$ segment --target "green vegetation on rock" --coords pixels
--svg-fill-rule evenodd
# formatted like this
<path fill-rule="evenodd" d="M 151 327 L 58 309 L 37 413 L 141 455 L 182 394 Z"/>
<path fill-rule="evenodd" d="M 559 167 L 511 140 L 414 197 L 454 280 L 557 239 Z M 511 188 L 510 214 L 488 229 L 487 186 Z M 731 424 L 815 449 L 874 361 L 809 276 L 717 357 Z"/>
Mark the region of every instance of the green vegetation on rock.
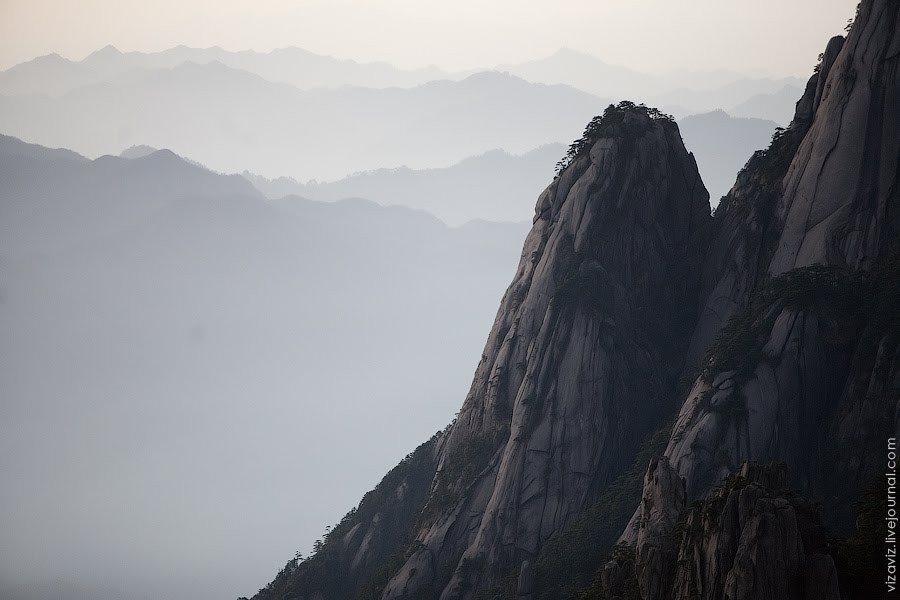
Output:
<path fill-rule="evenodd" d="M 640 132 L 641 128 L 636 128 L 625 116 L 630 113 L 636 113 L 641 114 L 651 119 L 674 123 L 674 118 L 654 108 L 628 101 L 623 101 L 616 105 L 611 104 L 607 107 L 602 115 L 595 116 L 587 125 L 581 137 L 570 145 L 565 156 L 557 163 L 556 168 L 557 175 L 561 174 L 567 167 L 580 157 L 586 154 L 597 140 L 606 137 L 626 138 L 631 137 Z"/>
<path fill-rule="evenodd" d="M 863 322 L 878 319 L 881 327 L 896 327 L 898 319 L 896 309 L 900 301 L 900 261 L 895 257 L 884 261 L 871 271 L 852 271 L 838 267 L 819 265 L 798 268 L 768 280 L 756 291 L 747 307 L 731 318 L 709 349 L 702 374 L 703 379 L 709 384 L 721 373 L 734 371 L 733 379 L 739 383 L 748 380 L 759 363 L 767 359 L 763 351 L 775 320 L 785 310 L 810 311 L 818 316 L 824 327 L 832 332 L 831 339 L 838 341 L 848 336 L 853 337 Z"/>

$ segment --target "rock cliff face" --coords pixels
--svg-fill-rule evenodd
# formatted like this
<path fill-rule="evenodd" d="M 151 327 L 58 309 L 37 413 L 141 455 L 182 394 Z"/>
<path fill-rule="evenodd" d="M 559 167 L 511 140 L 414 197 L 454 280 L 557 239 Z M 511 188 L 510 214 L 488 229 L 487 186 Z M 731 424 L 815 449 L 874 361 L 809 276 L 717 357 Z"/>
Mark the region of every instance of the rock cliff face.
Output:
<path fill-rule="evenodd" d="M 880 469 L 881 445 L 898 431 L 900 400 L 900 64 L 900 4 L 893 0 L 865 0 L 848 37 L 831 39 L 787 129 L 776 134 L 770 147 L 753 156 L 712 218 L 705 189 L 672 121 L 656 111 L 628 103 L 607 109 L 572 147 L 557 179 L 540 196 L 518 270 L 501 304 L 470 391 L 454 423 L 413 454 L 333 530 L 313 559 L 291 564 L 256 598 L 263 600 L 552 598 L 540 571 L 559 539 L 583 539 L 590 507 L 610 493 L 637 509 L 609 563 L 599 568 L 593 586 L 579 597 L 783 599 L 856 598 L 834 545 L 827 541 L 820 520 L 840 529 L 852 529 L 851 503 Z M 640 442 L 678 413 L 662 456 L 651 460 L 640 497 L 627 493 Z M 824 505 L 821 517 L 813 505 L 786 491 L 792 488 Z M 751 466 L 783 460 L 789 469 Z"/>
<path fill-rule="evenodd" d="M 702 258 L 711 221 L 708 198 L 691 155 L 685 150 L 674 121 L 655 111 L 625 103 L 609 109 L 589 126 L 584 138 L 574 145 L 567 165 L 538 200 L 533 228 L 527 238 L 516 275 L 502 301 L 469 394 L 454 424 L 433 441 L 435 473 L 409 543 L 395 548 L 402 562 L 385 585 L 380 598 L 472 598 L 537 554 L 544 541 L 558 532 L 631 463 L 641 439 L 678 408 L 675 390 L 690 332 Z M 341 567 L 353 573 L 362 565 L 384 562 L 386 552 L 371 554 L 363 532 L 377 530 L 378 523 L 351 516 L 330 534 L 326 547 L 345 545 Z M 344 598 L 331 585 L 293 586 L 305 597 Z M 304 563 L 297 573 L 308 573 L 314 566 Z M 527 588 L 529 577 L 527 568 L 521 578 Z M 280 596 L 263 591 L 259 598 Z"/>
<path fill-rule="evenodd" d="M 748 304 L 753 291 L 767 275 L 767 267 L 782 229 L 776 217 L 776 207 L 784 198 L 783 180 L 801 143 L 809 130 L 820 103 L 825 81 L 844 41 L 839 35 L 829 42 L 817 72 L 808 80 L 804 94 L 797 103 L 794 117 L 788 129 L 778 132 L 768 149 L 756 152 L 738 175 L 735 184 L 717 207 L 715 223 L 715 234 L 704 263 L 702 305 L 688 354 L 688 368 L 700 369 L 705 354 L 721 328 L 735 313 Z"/>
<path fill-rule="evenodd" d="M 790 466 L 790 487 L 820 501 L 832 527 L 852 529 L 851 501 L 860 497 L 866 484 L 879 475 L 886 439 L 898 435 L 897 418 L 900 401 L 900 236 L 900 120 L 900 6 L 895 2 L 871 0 L 862 4 L 848 39 L 835 38 L 827 45 L 818 74 L 810 80 L 791 127 L 775 139 L 768 151 L 753 157 L 718 213 L 711 253 L 728 248 L 734 257 L 719 261 L 713 254 L 706 264 L 703 306 L 689 357 L 700 371 L 678 417 L 657 473 L 645 483 L 643 498 L 653 498 L 653 512 L 641 505 L 621 538 L 636 544 L 637 572 L 642 590 L 659 582 L 647 576 L 654 572 L 674 586 L 673 598 L 834 598 L 869 597 L 850 588 L 838 589 L 833 561 L 812 548 L 797 523 L 798 505 L 760 492 L 755 485 L 726 492 L 713 487 L 744 464 L 782 461 Z M 684 496 L 727 508 L 714 519 L 692 510 L 678 554 L 678 571 L 671 579 L 657 555 L 673 555 L 671 520 L 658 518 L 684 507 Z M 684 483 L 684 494 L 667 492 L 657 482 L 680 477 Z M 669 546 L 655 542 L 669 534 Z M 747 481 L 746 465 L 737 480 Z"/>
<path fill-rule="evenodd" d="M 859 15 L 846 41 L 837 38 L 828 45 L 818 74 L 810 82 L 793 124 L 765 154 L 753 158 L 730 194 L 711 252 L 732 247 L 737 258 L 723 266 L 707 263 L 707 271 L 716 273 L 693 341 L 696 346 L 712 348 L 676 423 L 666 456 L 687 482 L 688 497 L 698 497 L 745 461 L 786 460 L 802 492 L 828 496 L 826 481 L 838 478 L 859 488 L 875 472 L 860 449 L 873 449 L 892 433 L 899 395 L 895 286 L 898 233 L 900 229 L 898 161 L 900 157 L 900 79 L 898 75 L 900 15 L 896 1 L 862 2 Z M 773 176 L 768 194 L 753 189 L 753 181 Z M 844 456 L 832 456 L 833 439 L 840 439 Z M 720 336 L 712 345 L 712 332 Z"/>
<path fill-rule="evenodd" d="M 693 296 L 710 218 L 707 194 L 700 181 L 693 158 L 685 150 L 673 121 L 640 107 L 619 106 L 595 121 L 569 165 L 538 200 L 534 226 L 526 241 L 519 269 L 503 300 L 469 394 L 444 445 L 429 507 L 434 518 L 425 520 L 417 538 L 421 545 L 387 585 L 382 598 L 420 597 L 424 590 L 434 590 L 442 598 L 468 598 L 495 583 L 495 575 L 535 556 L 543 543 L 561 528 L 614 477 L 627 467 L 640 439 L 674 406 L 674 386 L 692 315 L 682 312 Z M 464 470 L 456 456 L 468 456 Z"/>

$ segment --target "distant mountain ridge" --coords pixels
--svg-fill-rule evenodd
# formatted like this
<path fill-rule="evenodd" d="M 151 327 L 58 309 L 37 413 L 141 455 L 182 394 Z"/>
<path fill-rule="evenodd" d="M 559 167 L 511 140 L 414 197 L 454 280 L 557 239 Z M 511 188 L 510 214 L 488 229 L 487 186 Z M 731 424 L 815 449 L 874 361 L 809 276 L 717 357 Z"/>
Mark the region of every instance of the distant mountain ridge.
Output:
<path fill-rule="evenodd" d="M 68 147 L 91 157 L 118 151 L 134 144 L 169 148 L 221 172 L 251 171 L 268 177 L 287 175 L 300 180 L 331 180 L 354 172 L 404 165 L 414 168 L 431 168 L 450 164 L 501 146 L 510 153 L 522 153 L 573 135 L 582 123 L 609 102 L 566 86 L 536 84 L 508 75 L 490 72 L 480 73 L 459 81 L 436 81 L 408 89 L 347 87 L 339 89 L 301 90 L 287 84 L 269 82 L 259 76 L 218 63 L 184 63 L 170 69 L 129 71 L 110 81 L 82 87 L 55 98 L 43 96 L 0 96 L 0 130 L 44 145 Z M 566 111 L 555 110 L 558 105 L 568 106 Z"/>
<path fill-rule="evenodd" d="M 498 221 L 519 221 L 527 218 L 531 211 L 531 200 L 552 172 L 551 166 L 564 155 L 565 145 L 550 144 L 521 155 L 511 155 L 501 150 L 494 150 L 441 169 L 382 169 L 356 174 L 331 182 L 313 182 L 301 183 L 289 178 L 271 180 L 248 173 L 243 174 L 270 199 L 292 194 L 325 201 L 357 196 L 367 198 L 383 205 L 399 204 L 424 209 L 454 226 L 475 218 Z M 733 117 L 721 110 L 682 118 L 677 121 L 688 151 L 694 154 L 702 177 L 710 193 L 713 206 L 726 194 L 733 182 L 734 173 L 742 167 L 751 153 L 767 146 L 778 125 L 773 121 Z"/>
<path fill-rule="evenodd" d="M 530 201 L 541 189 L 543 180 L 553 172 L 550 166 L 563 155 L 565 148 L 560 144 L 549 144 L 518 156 L 495 150 L 469 158 L 447 168 L 415 170 L 404 167 L 397 169 L 383 169 L 357 174 L 329 183 L 301 183 L 288 178 L 270 180 L 247 173 L 243 174 L 267 196 L 274 199 L 293 194 L 321 201 L 332 201 L 353 197 L 363 197 L 383 205 L 403 205 L 422 209 L 436 216 L 453 227 L 475 219 L 495 221 L 525 221 L 530 213 Z"/>
<path fill-rule="evenodd" d="M 381 89 L 389 87 L 412 87 L 436 80 L 459 80 L 481 71 L 507 72 L 534 83 L 564 84 L 598 96 L 649 102 L 678 115 L 717 109 L 730 110 L 756 95 L 773 94 L 786 85 L 794 87 L 802 86 L 802 79 L 794 77 L 772 79 L 752 78 L 730 71 L 701 72 L 681 71 L 666 75 L 652 75 L 609 63 L 585 53 L 564 47 L 544 58 L 512 64 L 504 64 L 452 73 L 433 67 L 401 69 L 384 62 L 360 62 L 321 55 L 296 47 L 280 48 L 267 53 L 247 50 L 234 52 L 217 47 L 201 48 L 178 46 L 159 52 L 122 52 L 108 45 L 77 62 L 54 54 L 41 56 L 0 72 L 0 95 L 40 95 L 59 96 L 76 88 L 110 80 L 134 69 L 170 69 L 187 62 L 203 65 L 217 62 L 232 68 L 253 73 L 271 82 L 290 84 L 300 89 L 331 88 L 351 86 Z M 771 114 L 753 114 L 748 116 L 771 118 Z M 781 116 L 790 106 L 786 108 L 775 109 Z"/>
<path fill-rule="evenodd" d="M 265 53 L 249 50 L 234 52 L 217 47 L 201 48 L 178 46 L 159 52 L 122 52 L 112 46 L 107 46 L 78 61 L 69 60 L 56 54 L 46 55 L 17 65 L 0 73 L 0 95 L 41 94 L 57 96 L 84 85 L 103 82 L 134 69 L 169 69 L 186 62 L 201 64 L 218 62 L 227 66 L 256 74 L 270 81 L 290 84 L 302 89 L 325 87 L 355 86 L 381 88 L 396 86 L 409 87 L 433 80 L 447 77 L 447 73 L 435 67 L 410 70 L 399 69 L 383 62 L 362 63 L 351 60 L 342 60 L 294 47 L 282 48 Z"/>
<path fill-rule="evenodd" d="M 401 205 L 424 210 L 453 226 L 475 219 L 520 222 L 529 218 L 531 200 L 553 171 L 552 166 L 565 153 L 563 144 L 548 144 L 520 155 L 494 150 L 466 158 L 448 167 L 433 169 L 413 169 L 406 167 L 361 172 L 331 182 L 309 181 L 302 183 L 290 177 L 270 179 L 243 170 L 242 175 L 271 200 L 293 195 L 329 202 L 352 197 L 366 198 L 384 206 Z M 677 121 L 688 150 L 695 155 L 702 176 L 711 194 L 713 206 L 725 194 L 733 181 L 733 173 L 743 166 L 747 156 L 767 145 L 777 125 L 770 121 L 732 117 L 720 110 L 712 113 L 690 116 Z M 153 146 L 139 145 L 123 150 L 121 157 L 139 158 L 157 151 Z M 490 89 L 494 75 L 487 74 L 479 77 Z M 188 154 L 183 160 L 193 162 L 194 156 Z M 439 85 L 457 85 L 447 82 Z"/>
<path fill-rule="evenodd" d="M 454 229 L 422 211 L 355 200 L 326 203 L 291 197 L 269 202 L 241 176 L 216 174 L 165 150 L 140 149 L 135 158 L 107 156 L 93 160 L 0 135 L 0 376 L 4 396 L 0 433 L 4 543 L 0 545 L 0 594 L 4 599 L 123 598 L 95 587 L 139 590 L 128 598 L 216 598 L 255 588 L 299 534 L 310 538 L 346 508 L 333 500 L 358 496 L 424 432 L 434 430 L 453 413 L 454 396 L 464 391 L 474 360 L 529 224 L 475 222 Z M 333 476 L 348 467 L 346 436 L 370 447 L 350 478 Z M 240 516 L 251 505 L 264 506 L 268 524 Z M 248 556 L 229 539 L 271 549 Z M 195 543 L 200 538 L 215 541 L 198 557 Z M 283 475 L 298 468 L 307 471 L 303 482 Z M 292 511 L 302 497 L 305 517 L 297 521 Z M 435 310 L 447 318 L 439 324 L 428 323 Z M 392 427 L 392 440 L 382 440 L 384 427 Z M 158 540 L 166 539 L 167 552 L 158 552 Z M 60 579 L 32 587 L 44 577 Z"/>
<path fill-rule="evenodd" d="M 496 70 L 509 72 L 529 81 L 553 84 L 565 84 L 599 96 L 633 100 L 658 107 L 677 116 L 720 109 L 732 112 L 735 107 L 755 96 L 772 94 L 787 86 L 797 93 L 789 98 L 779 97 L 782 103 L 768 110 L 780 110 L 779 115 L 787 118 L 779 124 L 785 125 L 789 122 L 794 101 L 802 88 L 804 81 L 800 77 L 770 78 L 750 78 L 736 72 L 722 71 L 705 73 L 684 71 L 666 76 L 651 75 L 616 65 L 609 64 L 593 56 L 567 48 L 563 48 L 543 59 L 514 64 L 499 65 Z M 747 114 L 740 115 L 770 118 L 769 114 Z"/>
<path fill-rule="evenodd" d="M 740 117 L 763 118 L 774 121 L 783 127 L 789 125 L 793 112 L 794 100 L 802 94 L 802 87 L 787 85 L 774 92 L 754 95 L 731 109 L 730 114 Z"/>
<path fill-rule="evenodd" d="M 748 157 L 754 152 L 767 147 L 778 126 L 777 122 L 753 118 L 736 117 L 719 110 L 677 119 L 678 126 L 687 149 L 695 156 L 698 168 L 705 185 L 710 194 L 711 205 L 715 208 L 721 197 L 727 194 L 734 182 L 734 175 L 746 162 Z"/>
<path fill-rule="evenodd" d="M 730 72 L 710 73 L 708 79 L 687 71 L 674 78 L 647 75 L 565 48 L 542 60 L 500 66 L 500 70 L 450 74 L 433 69 L 402 71 L 384 64 L 341 61 L 292 47 L 270 52 L 231 52 L 216 48 L 199 49 L 180 46 L 159 53 L 122 52 L 108 46 L 77 62 L 51 54 L 0 72 L 0 130 L 44 145 L 70 148 L 88 156 L 114 154 L 135 144 L 171 149 L 222 172 L 250 171 L 269 178 L 287 176 L 300 180 L 335 180 L 357 172 L 404 166 L 417 170 L 445 167 L 496 148 L 518 155 L 545 144 L 561 143 L 575 135 L 583 123 L 611 102 L 623 98 L 648 99 L 679 117 L 714 109 L 726 109 L 738 116 L 772 115 L 781 126 L 792 111 L 796 80 L 749 79 Z"/>

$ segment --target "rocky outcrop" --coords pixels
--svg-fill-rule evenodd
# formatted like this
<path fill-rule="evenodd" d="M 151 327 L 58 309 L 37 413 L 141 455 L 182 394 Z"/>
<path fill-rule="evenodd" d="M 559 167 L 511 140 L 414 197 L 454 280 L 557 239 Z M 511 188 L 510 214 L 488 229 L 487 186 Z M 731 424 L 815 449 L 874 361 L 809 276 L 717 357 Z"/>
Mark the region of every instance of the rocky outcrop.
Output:
<path fill-rule="evenodd" d="M 617 555 L 604 567 L 599 594 L 590 597 L 607 598 L 622 596 L 630 577 L 635 580 L 642 600 L 657 598 L 668 600 L 820 600 L 841 600 L 841 590 L 835 556 L 840 554 L 822 525 L 817 507 L 786 490 L 786 467 L 782 464 L 761 465 L 745 463 L 737 473 L 730 475 L 704 499 L 685 507 L 683 483 L 664 458 L 651 464 L 646 478 L 639 530 L 633 553 L 635 557 L 635 573 L 622 575 L 622 556 L 628 554 L 627 546 L 617 546 Z M 653 498 L 652 508 L 647 506 L 647 498 Z M 653 518 L 664 513 L 666 518 Z"/>
<path fill-rule="evenodd" d="M 471 389 L 443 448 L 431 503 L 433 517 L 416 537 L 421 545 L 385 588 L 383 599 L 419 596 L 437 581 L 441 598 L 467 598 L 494 583 L 494 574 L 534 557 L 543 543 L 558 531 L 628 464 L 642 438 L 672 404 L 674 384 L 692 317 L 682 312 L 693 296 L 709 219 L 708 196 L 699 179 L 693 158 L 685 151 L 674 122 L 642 107 L 621 104 L 593 123 L 568 166 L 538 200 L 534 226 L 527 239 L 518 271 L 502 303 Z M 471 470 L 461 476 L 453 457 L 479 445 L 483 450 L 467 462 Z M 442 568 L 450 577 L 441 582 Z"/>
<path fill-rule="evenodd" d="M 518 596 L 528 599 L 535 586 L 535 559 L 540 549 L 631 464 L 642 439 L 677 409 L 676 385 L 694 318 L 697 287 L 711 219 L 707 195 L 692 156 L 685 150 L 674 120 L 652 109 L 622 102 L 591 122 L 583 138 L 574 144 L 557 177 L 538 199 L 533 227 L 526 240 L 517 272 L 503 299 L 469 393 L 453 424 L 429 443 L 429 460 L 421 459 L 410 482 L 381 484 L 380 502 L 366 502 L 334 529 L 313 558 L 284 571 L 258 599 L 322 596 L 323 600 L 350 598 L 472 598 L 512 577 Z M 434 470 L 426 488 L 421 485 L 429 464 Z M 406 508 L 420 504 L 412 518 Z"/>
<path fill-rule="evenodd" d="M 686 502 L 684 481 L 670 465 L 666 457 L 661 457 L 651 462 L 644 480 L 643 494 L 639 511 L 639 527 L 636 546 L 636 571 L 642 599 L 647 600 L 667 600 L 670 596 L 670 586 L 677 561 L 678 553 L 677 541 L 673 534 Z"/>
<path fill-rule="evenodd" d="M 651 582 L 667 591 L 666 598 L 673 600 L 714 600 L 729 598 L 734 600 L 807 599 L 840 599 L 835 563 L 830 555 L 814 507 L 802 499 L 784 491 L 784 472 L 775 467 L 745 466 L 702 502 L 687 511 L 679 530 L 656 531 L 656 535 L 668 534 L 679 538 L 677 560 L 673 565 L 674 575 L 671 579 Z M 647 585 L 638 574 L 642 586 Z"/>

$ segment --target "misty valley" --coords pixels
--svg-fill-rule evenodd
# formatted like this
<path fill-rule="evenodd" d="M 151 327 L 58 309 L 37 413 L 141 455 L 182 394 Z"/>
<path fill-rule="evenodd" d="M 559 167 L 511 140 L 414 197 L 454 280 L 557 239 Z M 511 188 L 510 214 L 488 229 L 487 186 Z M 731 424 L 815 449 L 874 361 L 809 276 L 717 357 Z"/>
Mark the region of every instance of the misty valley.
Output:
<path fill-rule="evenodd" d="M 106 46 L 77 61 L 48 53 L 0 72 L 0 600 L 866 600 L 894 595 L 896 440 L 900 433 L 900 8 L 895 0 L 864 0 L 821 39 L 805 73 L 787 77 L 725 69 L 641 71 L 564 47 L 543 58 L 465 69 L 345 60 L 292 46 L 268 52 L 178 45 L 157 52 Z"/>

